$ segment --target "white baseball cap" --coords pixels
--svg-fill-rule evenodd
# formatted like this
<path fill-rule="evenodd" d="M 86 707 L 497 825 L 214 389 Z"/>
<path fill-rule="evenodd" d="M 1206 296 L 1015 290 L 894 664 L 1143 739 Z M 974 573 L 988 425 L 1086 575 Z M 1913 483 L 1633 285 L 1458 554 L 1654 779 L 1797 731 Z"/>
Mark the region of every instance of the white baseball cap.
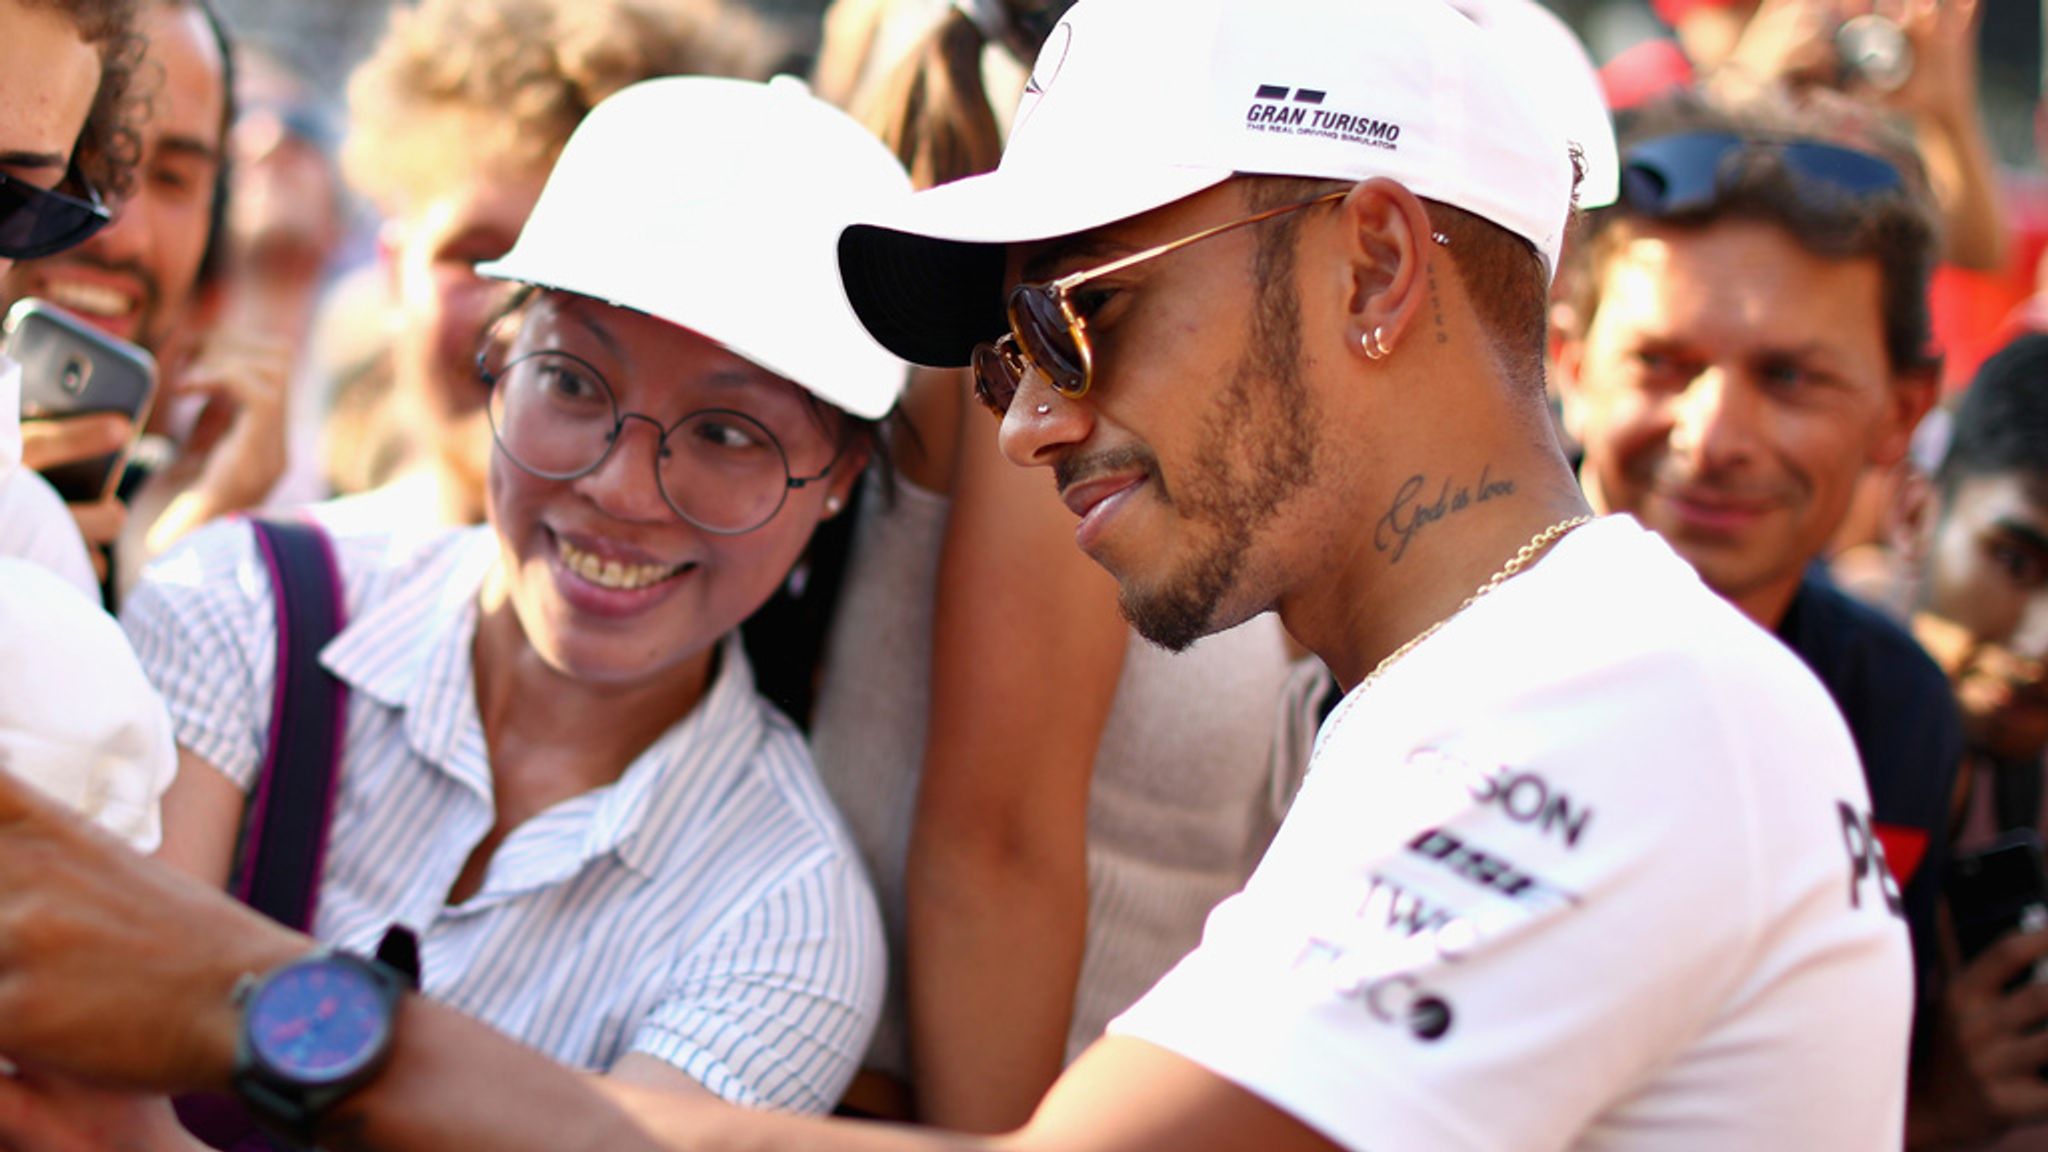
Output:
<path fill-rule="evenodd" d="M 932 189 L 849 228 L 840 240 L 840 265 L 853 306 L 874 337 L 908 361 L 938 366 L 966 365 L 975 344 L 1005 330 L 1001 292 L 1004 245 L 1077 234 L 1159 208 L 1243 173 L 1351 180 L 1390 177 L 1420 196 L 1469 211 L 1528 239 L 1554 272 L 1574 199 L 1576 151 L 1589 168 L 1588 203 L 1612 198 L 1616 171 L 1613 135 L 1590 60 L 1567 29 L 1532 0 L 1081 0 L 1055 30 L 1040 54 L 999 168 L 991 173 Z"/>
<path fill-rule="evenodd" d="M 665 77 L 627 86 L 592 109 L 569 139 L 515 245 L 504 258 L 477 266 L 479 274 L 586 296 L 686 327 L 858 417 L 877 419 L 892 408 L 906 379 L 903 364 L 871 340 L 848 306 L 834 262 L 835 240 L 845 225 L 908 197 L 911 184 L 897 160 L 873 135 L 790 77 L 762 83 L 711 77 Z"/>

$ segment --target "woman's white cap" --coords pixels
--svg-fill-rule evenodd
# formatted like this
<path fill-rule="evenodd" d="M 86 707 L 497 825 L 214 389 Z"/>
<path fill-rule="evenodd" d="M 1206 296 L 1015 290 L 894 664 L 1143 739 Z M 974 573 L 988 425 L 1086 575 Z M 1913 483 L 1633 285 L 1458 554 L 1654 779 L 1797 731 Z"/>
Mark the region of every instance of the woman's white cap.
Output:
<path fill-rule="evenodd" d="M 641 312 L 695 331 L 853 415 L 873 419 L 888 413 L 903 387 L 905 366 L 871 339 L 850 309 L 837 271 L 834 245 L 843 227 L 908 197 L 910 182 L 896 159 L 869 131 L 789 77 L 765 84 L 723 78 L 670 76 L 628 86 L 593 108 L 569 139 L 514 247 L 504 258 L 478 266 L 479 274 L 573 293 Z"/>
<path fill-rule="evenodd" d="M 908 361 L 939 366 L 966 365 L 974 345 L 1003 331 L 1003 245 L 1079 234 L 1147 212 L 1246 173 L 1351 180 L 1391 177 L 1419 196 L 1464 209 L 1528 239 L 1554 273 L 1575 195 L 1575 154 L 1588 168 L 1587 205 L 1611 199 L 1616 170 L 1613 136 L 1590 62 L 1567 30 L 1531 0 L 1081 0 L 1056 28 L 1039 57 L 998 170 L 931 190 L 849 229 L 841 241 L 841 267 L 854 307 L 877 338 Z"/>

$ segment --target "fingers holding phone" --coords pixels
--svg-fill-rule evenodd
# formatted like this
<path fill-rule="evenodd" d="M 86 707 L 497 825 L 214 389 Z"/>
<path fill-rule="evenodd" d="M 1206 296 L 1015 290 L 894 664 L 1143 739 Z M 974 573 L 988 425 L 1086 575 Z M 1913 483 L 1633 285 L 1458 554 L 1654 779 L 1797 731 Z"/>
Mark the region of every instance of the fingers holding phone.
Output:
<path fill-rule="evenodd" d="M 1962 965 L 1945 990 L 1945 1005 L 1949 1028 L 1974 1091 L 2001 1126 L 2048 1118 L 2048 996 L 2048 874 L 2041 838 L 2030 830 L 2010 833 L 1983 849 L 1959 854 L 1951 863 L 1943 889 Z"/>
<path fill-rule="evenodd" d="M 102 332 L 60 308 L 30 297 L 9 308 L 0 330 L 6 354 L 22 365 L 21 408 L 25 461 L 41 472 L 67 503 L 95 504 L 112 496 L 123 465 L 156 397 L 157 377 L 155 361 L 145 350 Z"/>
<path fill-rule="evenodd" d="M 2041 1075 L 2048 1058 L 2048 985 L 2026 979 L 2048 956 L 2048 929 L 2011 934 L 1965 966 L 1948 988 L 1946 1002 L 1955 1042 L 1972 1087 L 1999 1129 L 2048 1117 L 2048 1081 Z"/>
<path fill-rule="evenodd" d="M 60 419 L 35 419 L 21 424 L 23 464 L 38 472 L 60 469 L 123 451 L 133 439 L 132 424 L 126 418 L 108 412 Z M 90 502 L 72 502 L 67 505 L 87 549 L 97 579 L 105 581 L 107 574 L 106 548 L 111 547 L 123 532 L 127 517 L 126 507 L 116 498 L 111 496 Z"/>
<path fill-rule="evenodd" d="M 134 426 L 130 420 L 118 413 L 92 413 L 66 418 L 38 418 L 22 424 L 22 463 L 31 469 L 42 472 L 121 451 L 134 437 Z"/>

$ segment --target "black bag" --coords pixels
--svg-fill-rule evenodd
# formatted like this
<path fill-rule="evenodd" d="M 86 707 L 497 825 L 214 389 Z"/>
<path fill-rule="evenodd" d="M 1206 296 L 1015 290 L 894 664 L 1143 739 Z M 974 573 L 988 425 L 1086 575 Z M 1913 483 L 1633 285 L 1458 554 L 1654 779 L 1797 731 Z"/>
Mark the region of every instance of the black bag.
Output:
<path fill-rule="evenodd" d="M 297 931 L 308 932 L 316 902 L 338 772 L 345 721 L 346 686 L 319 665 L 318 654 L 345 624 L 343 588 L 326 533 L 312 523 L 251 520 L 257 545 L 269 572 L 276 605 L 277 656 L 269 738 L 260 774 L 249 799 L 229 891 L 248 906 Z M 233 1096 L 195 1093 L 173 1101 L 186 1130 L 214 1148 L 235 1152 L 268 1152 L 289 1147 L 261 1129 Z"/>

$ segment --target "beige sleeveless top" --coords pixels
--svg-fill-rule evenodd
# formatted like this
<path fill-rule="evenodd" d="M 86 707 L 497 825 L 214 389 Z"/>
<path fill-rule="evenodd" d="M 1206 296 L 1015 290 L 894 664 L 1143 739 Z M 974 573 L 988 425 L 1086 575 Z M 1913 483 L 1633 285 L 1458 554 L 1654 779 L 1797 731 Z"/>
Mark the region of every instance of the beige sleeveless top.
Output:
<path fill-rule="evenodd" d="M 1172 656 L 1132 635 L 1116 697 L 1096 758 L 1088 815 L 1089 920 L 1075 1012 L 1067 1037 L 1070 1061 L 1196 942 L 1209 909 L 1241 886 L 1268 843 L 1300 776 L 1313 728 L 1304 708 L 1323 674 L 1319 666 L 1290 667 L 1278 619 L 1265 615 Z M 924 748 L 936 571 L 949 505 L 945 497 L 899 482 L 893 508 L 872 487 L 861 505 L 851 560 L 828 642 L 813 731 L 815 763 L 853 831 L 880 897 L 892 957 L 888 998 L 866 1065 L 900 1077 L 907 1073 L 903 986 L 904 866 Z"/>

